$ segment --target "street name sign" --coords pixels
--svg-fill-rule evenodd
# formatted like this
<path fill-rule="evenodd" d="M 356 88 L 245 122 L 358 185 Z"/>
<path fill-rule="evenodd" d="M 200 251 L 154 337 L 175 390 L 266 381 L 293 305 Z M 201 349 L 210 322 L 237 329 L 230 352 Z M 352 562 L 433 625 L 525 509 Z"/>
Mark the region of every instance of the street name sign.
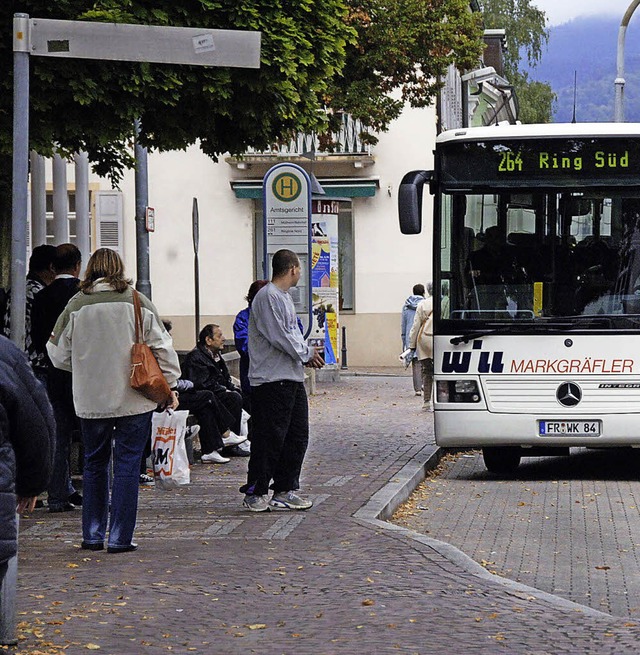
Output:
<path fill-rule="evenodd" d="M 261 33 L 256 31 L 226 30 L 147 25 L 39 19 L 29 19 L 29 51 L 31 55 L 40 56 L 197 65 L 223 67 L 260 68 Z"/>

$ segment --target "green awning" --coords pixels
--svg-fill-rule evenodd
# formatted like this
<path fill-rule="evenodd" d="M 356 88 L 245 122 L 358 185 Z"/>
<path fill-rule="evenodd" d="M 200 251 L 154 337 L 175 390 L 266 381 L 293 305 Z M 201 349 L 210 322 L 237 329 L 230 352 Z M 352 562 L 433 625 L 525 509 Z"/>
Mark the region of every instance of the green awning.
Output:
<path fill-rule="evenodd" d="M 326 197 L 327 199 L 336 197 L 345 199 L 361 197 L 374 197 L 380 183 L 375 179 L 352 179 L 328 180 L 318 179 L 327 196 L 318 196 L 319 198 Z M 235 193 L 237 199 L 262 199 L 262 180 L 232 180 L 230 184 Z"/>

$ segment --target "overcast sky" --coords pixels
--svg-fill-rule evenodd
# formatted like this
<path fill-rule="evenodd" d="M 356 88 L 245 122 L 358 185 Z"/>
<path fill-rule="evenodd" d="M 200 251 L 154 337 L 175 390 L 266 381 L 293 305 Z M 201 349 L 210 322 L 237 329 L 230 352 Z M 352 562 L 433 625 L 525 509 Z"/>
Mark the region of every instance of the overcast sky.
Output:
<path fill-rule="evenodd" d="M 557 25 L 568 21 L 579 16 L 583 16 L 599 14 L 613 15 L 622 19 L 625 12 L 632 3 L 632 0 L 531 0 L 531 4 L 536 6 L 546 13 L 550 25 Z M 640 19 L 640 8 L 639 6 L 634 15 L 634 19 Z"/>

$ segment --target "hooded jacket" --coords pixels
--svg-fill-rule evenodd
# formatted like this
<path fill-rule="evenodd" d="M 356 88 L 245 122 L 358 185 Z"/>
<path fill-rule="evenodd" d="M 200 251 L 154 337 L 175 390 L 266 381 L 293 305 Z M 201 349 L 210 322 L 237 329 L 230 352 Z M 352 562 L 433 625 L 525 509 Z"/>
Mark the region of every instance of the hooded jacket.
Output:
<path fill-rule="evenodd" d="M 401 331 L 401 335 L 403 347 L 403 351 L 409 348 L 409 335 L 413 324 L 416 311 L 418 305 L 424 298 L 424 296 L 418 295 L 412 295 L 407 298 L 404 304 L 402 311 Z"/>
<path fill-rule="evenodd" d="M 44 388 L 35 377 L 24 353 L 5 337 L 0 336 L 0 563 L 4 563 L 17 552 L 16 495 L 26 498 L 36 496 L 48 487 L 55 440 L 55 424 L 51 407 Z"/>

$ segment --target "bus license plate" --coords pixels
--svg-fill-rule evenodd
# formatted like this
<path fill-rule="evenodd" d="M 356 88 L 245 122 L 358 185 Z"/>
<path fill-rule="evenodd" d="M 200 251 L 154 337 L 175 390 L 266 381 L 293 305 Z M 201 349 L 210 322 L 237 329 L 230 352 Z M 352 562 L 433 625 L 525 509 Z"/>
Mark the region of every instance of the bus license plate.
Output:
<path fill-rule="evenodd" d="M 562 435 L 584 437 L 598 437 L 601 433 L 601 420 L 560 420 L 539 420 L 539 436 L 546 436 Z"/>

